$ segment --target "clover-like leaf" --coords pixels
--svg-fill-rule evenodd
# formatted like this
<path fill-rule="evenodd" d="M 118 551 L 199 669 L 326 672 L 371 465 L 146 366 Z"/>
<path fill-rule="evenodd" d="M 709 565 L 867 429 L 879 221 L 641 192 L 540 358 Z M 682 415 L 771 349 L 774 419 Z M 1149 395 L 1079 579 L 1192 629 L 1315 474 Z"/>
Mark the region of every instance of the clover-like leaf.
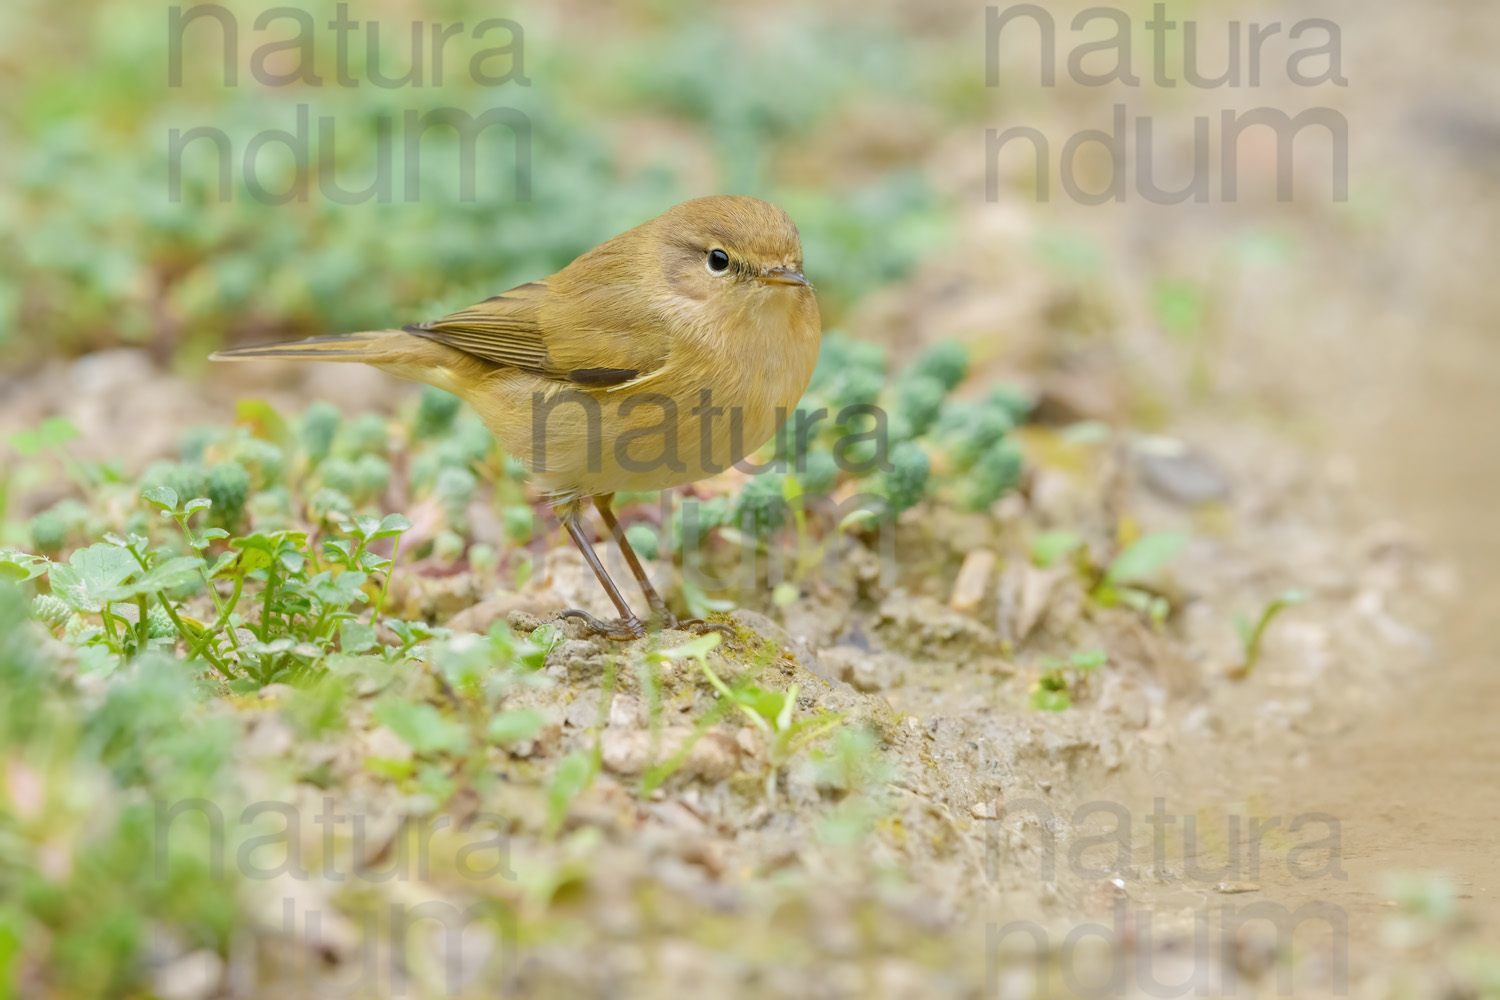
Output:
<path fill-rule="evenodd" d="M 204 564 L 200 557 L 180 556 L 160 562 L 126 582 L 99 590 L 98 595 L 108 602 L 129 600 L 139 596 L 155 594 L 189 584 L 199 579 L 199 573 Z"/>
<path fill-rule="evenodd" d="M 53 593 L 75 611 L 98 612 L 111 598 L 104 596 L 140 570 L 140 565 L 129 551 L 114 544 L 100 543 L 73 552 L 67 564 L 52 564 L 48 571 Z"/>
<path fill-rule="evenodd" d="M 340 649 L 346 653 L 362 653 L 374 648 L 378 642 L 374 629 L 369 625 L 352 620 L 343 622 L 340 628 Z"/>
<path fill-rule="evenodd" d="M 501 743 L 519 742 L 531 738 L 540 730 L 546 720 L 538 710 L 528 708 L 506 711 L 492 718 L 488 726 L 488 734 L 491 740 Z"/>
<path fill-rule="evenodd" d="M 142 495 L 147 501 L 161 508 L 163 516 L 168 516 L 176 510 L 178 500 L 176 491 L 168 486 L 160 486 L 155 488 L 144 491 Z"/>
<path fill-rule="evenodd" d="M 399 535 L 412 528 L 412 523 L 404 516 L 398 513 L 393 513 L 385 516 L 374 531 L 368 535 L 369 542 Z"/>
<path fill-rule="evenodd" d="M 1163 568 L 1182 551 L 1189 541 L 1189 536 L 1183 532 L 1160 532 L 1145 535 L 1136 540 L 1117 556 L 1107 570 L 1105 581 L 1112 585 L 1125 584 L 1150 578 Z"/>
<path fill-rule="evenodd" d="M 373 717 L 419 754 L 429 754 L 441 752 L 462 753 L 468 746 L 468 732 L 461 724 L 443 715 L 433 705 L 389 698 L 376 704 Z"/>

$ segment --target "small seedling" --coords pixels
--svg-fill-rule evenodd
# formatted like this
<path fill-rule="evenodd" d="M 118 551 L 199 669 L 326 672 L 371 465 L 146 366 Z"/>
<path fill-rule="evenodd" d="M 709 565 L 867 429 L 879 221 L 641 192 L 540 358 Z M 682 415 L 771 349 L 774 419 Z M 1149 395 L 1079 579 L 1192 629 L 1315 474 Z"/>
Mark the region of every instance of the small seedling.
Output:
<path fill-rule="evenodd" d="M 1184 532 L 1157 532 L 1141 536 L 1122 550 L 1105 570 L 1092 595 L 1095 601 L 1107 607 L 1122 604 L 1147 616 L 1157 627 L 1164 623 L 1171 610 L 1168 600 L 1143 586 L 1176 557 L 1188 543 L 1190 537 Z"/>
<path fill-rule="evenodd" d="M 721 703 L 737 709 L 762 735 L 765 741 L 769 766 L 765 777 L 767 801 L 774 801 L 777 776 L 784 765 L 803 748 L 834 729 L 843 721 L 843 714 L 824 712 L 810 718 L 795 719 L 794 712 L 800 687 L 794 684 L 784 691 L 768 690 L 747 682 L 731 686 L 721 679 L 709 663 L 709 656 L 723 641 L 722 633 L 708 632 L 680 646 L 648 653 L 648 660 L 664 662 L 680 659 L 693 659 L 705 677 L 723 699 Z"/>
<path fill-rule="evenodd" d="M 1258 662 L 1261 652 L 1264 635 L 1271 622 L 1283 611 L 1308 600 L 1310 596 L 1303 590 L 1287 590 L 1267 604 L 1258 618 L 1253 624 L 1243 615 L 1237 615 L 1235 623 L 1242 650 L 1242 662 L 1228 674 L 1232 679 L 1241 680 L 1248 677 Z"/>
<path fill-rule="evenodd" d="M 1101 649 L 1074 653 L 1066 662 L 1049 657 L 1042 661 L 1043 671 L 1031 690 L 1030 703 L 1033 709 L 1048 711 L 1063 711 L 1071 707 L 1075 699 L 1086 693 L 1090 676 L 1108 662 L 1107 653 Z"/>

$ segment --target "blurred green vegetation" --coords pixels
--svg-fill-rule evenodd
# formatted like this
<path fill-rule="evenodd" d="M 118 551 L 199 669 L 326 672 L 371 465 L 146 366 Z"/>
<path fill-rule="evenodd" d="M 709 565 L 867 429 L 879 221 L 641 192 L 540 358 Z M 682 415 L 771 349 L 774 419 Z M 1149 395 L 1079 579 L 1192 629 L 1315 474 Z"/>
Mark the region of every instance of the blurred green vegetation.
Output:
<path fill-rule="evenodd" d="M 168 6 L 136 0 L 83 0 L 60 19 L 52 6 L 21 0 L 0 15 L 0 63 L 23 80 L 19 96 L 0 111 L 0 362 L 128 343 L 192 357 L 225 342 L 384 326 L 418 319 L 550 273 L 590 246 L 691 196 L 724 191 L 762 195 L 786 206 L 802 228 L 808 266 L 831 322 L 864 293 L 903 274 L 945 238 L 947 207 L 917 163 L 921 144 L 849 154 L 867 138 L 869 108 L 929 117 L 963 113 L 976 88 L 943 53 L 952 46 L 871 14 L 852 21 L 790 7 L 769 18 L 652 2 L 563 15 L 550 6 L 456 1 L 425 3 L 422 86 L 375 87 L 366 69 L 363 29 L 347 45 L 352 87 L 337 85 L 336 3 L 310 0 L 312 64 L 323 85 L 262 85 L 252 73 L 258 48 L 299 36 L 287 17 L 254 28 L 267 5 L 230 3 L 238 33 L 237 85 L 225 86 L 221 23 L 201 15 L 182 28 L 182 85 L 168 85 L 173 49 Z M 475 200 L 460 200 L 461 145 L 454 129 L 435 128 L 421 139 L 419 197 L 406 200 L 403 114 L 447 107 L 477 116 L 493 108 L 515 108 L 531 122 L 530 198 L 517 200 L 517 139 L 509 127 L 492 127 L 478 139 Z M 244 154 L 253 135 L 297 128 L 298 104 L 308 106 L 307 199 L 267 205 L 246 186 Z M 319 119 L 333 122 L 334 176 L 342 189 L 360 192 L 376 177 L 384 122 L 391 128 L 391 199 L 345 205 L 322 194 L 318 179 Z M 351 17 L 379 22 L 380 72 L 398 78 L 410 67 L 412 11 L 393 3 L 360 6 Z M 200 138 L 182 149 L 180 201 L 169 196 L 169 132 L 205 127 L 222 130 L 231 144 L 231 189 L 222 198 L 214 141 Z M 468 59 L 512 42 L 508 28 L 473 37 L 474 25 L 505 17 L 522 27 L 521 54 L 490 55 L 483 72 L 518 77 L 496 87 L 474 81 Z M 296 182 L 288 149 L 272 141 L 260 150 L 257 175 L 266 192 L 283 192 Z M 442 86 L 435 86 L 430 37 L 436 22 L 466 26 L 446 44 Z M 298 61 L 284 52 L 263 66 L 289 73 Z"/>

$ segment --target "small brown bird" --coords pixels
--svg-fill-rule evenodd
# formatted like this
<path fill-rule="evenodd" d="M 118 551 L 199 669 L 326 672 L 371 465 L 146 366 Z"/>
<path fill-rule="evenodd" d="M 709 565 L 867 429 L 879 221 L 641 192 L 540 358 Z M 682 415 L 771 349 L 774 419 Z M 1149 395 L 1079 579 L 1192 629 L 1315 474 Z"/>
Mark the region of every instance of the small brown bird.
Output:
<path fill-rule="evenodd" d="M 620 619 L 605 623 L 578 609 L 562 612 L 613 638 L 639 638 L 646 632 L 588 543 L 581 524 L 583 504 L 591 498 L 663 627 L 677 625 L 619 528 L 610 505 L 615 491 L 665 490 L 721 472 L 768 441 L 802 397 L 817 359 L 821 328 L 816 298 L 804 274 L 799 233 L 784 210 L 748 196 L 694 198 L 592 249 L 549 278 L 522 285 L 444 318 L 395 330 L 349 334 L 222 351 L 215 360 L 285 359 L 359 362 L 446 390 L 469 403 L 508 453 L 524 462 L 616 607 Z"/>

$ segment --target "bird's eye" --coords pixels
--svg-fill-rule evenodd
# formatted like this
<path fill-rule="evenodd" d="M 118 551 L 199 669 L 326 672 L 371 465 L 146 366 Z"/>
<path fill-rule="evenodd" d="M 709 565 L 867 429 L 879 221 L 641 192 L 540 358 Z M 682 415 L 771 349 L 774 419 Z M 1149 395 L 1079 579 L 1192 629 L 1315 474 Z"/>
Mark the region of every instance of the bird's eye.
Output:
<path fill-rule="evenodd" d="M 728 269 L 730 261 L 728 254 L 721 249 L 715 248 L 709 252 L 707 259 L 707 266 L 709 270 L 715 273 L 722 273 Z"/>

